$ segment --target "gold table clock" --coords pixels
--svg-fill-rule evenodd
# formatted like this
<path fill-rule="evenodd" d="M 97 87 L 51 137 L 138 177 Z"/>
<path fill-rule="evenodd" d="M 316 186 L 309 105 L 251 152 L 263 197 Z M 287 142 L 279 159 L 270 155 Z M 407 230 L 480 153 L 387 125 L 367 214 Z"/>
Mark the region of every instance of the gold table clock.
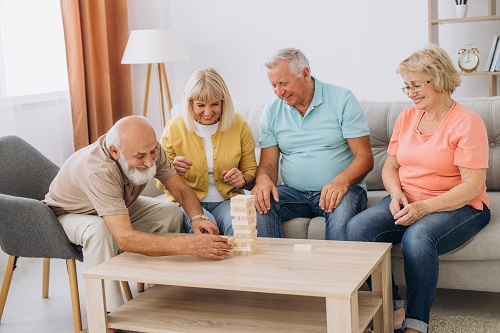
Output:
<path fill-rule="evenodd" d="M 474 71 L 478 68 L 479 62 L 479 58 L 478 54 L 479 52 L 477 48 L 473 46 L 470 48 L 465 48 L 470 45 L 465 45 L 467 46 L 459 50 L 459 52 L 458 65 L 461 70 L 467 73 L 470 73 Z"/>

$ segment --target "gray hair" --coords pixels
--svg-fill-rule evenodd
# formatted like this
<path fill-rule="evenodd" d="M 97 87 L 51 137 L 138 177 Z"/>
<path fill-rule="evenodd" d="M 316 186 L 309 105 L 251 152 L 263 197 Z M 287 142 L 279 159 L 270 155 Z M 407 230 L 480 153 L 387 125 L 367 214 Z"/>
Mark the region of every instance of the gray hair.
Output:
<path fill-rule="evenodd" d="M 120 132 L 118 126 L 117 126 L 119 121 L 107 132 L 106 137 L 106 146 L 108 150 L 109 150 L 111 146 L 115 146 L 118 150 L 121 150 L 121 143 Z"/>
<path fill-rule="evenodd" d="M 111 146 L 115 146 L 120 151 L 124 148 L 122 147 L 121 146 L 121 133 L 120 128 L 122 123 L 126 121 L 131 117 L 136 118 L 140 118 L 150 124 L 149 120 L 148 119 L 142 116 L 138 116 L 132 115 L 134 116 L 127 116 L 120 119 L 109 129 L 106 135 L 106 148 L 109 150 Z"/>
<path fill-rule="evenodd" d="M 271 69 L 275 67 L 279 62 L 284 60 L 289 62 L 291 72 L 301 77 L 304 68 L 308 68 L 310 72 L 310 67 L 308 59 L 305 56 L 299 49 L 293 48 L 284 48 L 277 51 L 270 56 L 264 65 L 267 69 Z"/>

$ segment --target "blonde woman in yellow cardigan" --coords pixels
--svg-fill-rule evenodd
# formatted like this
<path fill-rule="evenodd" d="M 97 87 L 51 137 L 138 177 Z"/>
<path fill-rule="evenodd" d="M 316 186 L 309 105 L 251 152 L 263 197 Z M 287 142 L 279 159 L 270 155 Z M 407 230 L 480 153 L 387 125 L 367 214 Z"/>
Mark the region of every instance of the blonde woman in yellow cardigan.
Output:
<path fill-rule="evenodd" d="M 204 215 L 189 216 L 184 212 L 184 222 L 183 231 L 192 232 L 191 223 L 197 219 L 209 219 L 217 224 L 220 234 L 233 235 L 232 220 L 230 213 L 230 200 L 233 196 L 244 193 L 244 189 L 250 190 L 254 184 L 257 165 L 254 151 L 255 143 L 249 126 L 241 115 L 235 113 L 232 101 L 227 87 L 223 79 L 215 69 L 209 68 L 197 70 L 190 78 L 184 91 L 181 103 L 181 113 L 169 121 L 164 130 L 161 140 L 162 146 L 177 172 L 196 193 L 204 209 Z M 173 196 L 163 188 L 169 200 L 174 201 Z"/>

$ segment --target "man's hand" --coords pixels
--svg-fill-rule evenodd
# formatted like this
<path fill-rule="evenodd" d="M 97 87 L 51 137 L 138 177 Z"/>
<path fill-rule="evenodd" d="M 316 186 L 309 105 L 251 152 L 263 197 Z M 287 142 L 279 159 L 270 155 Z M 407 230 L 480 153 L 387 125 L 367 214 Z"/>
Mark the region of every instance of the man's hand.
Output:
<path fill-rule="evenodd" d="M 325 185 L 324 185 L 322 189 L 320 198 L 319 207 L 326 212 L 331 213 L 334 209 L 338 207 L 343 197 L 347 191 L 349 186 L 344 182 L 340 181 L 336 178 L 331 181 Z"/>
<path fill-rule="evenodd" d="M 184 176 L 190 168 L 192 166 L 192 162 L 190 160 L 183 156 L 176 156 L 174 159 L 173 163 L 172 163 L 175 169 L 180 176 Z"/>
<path fill-rule="evenodd" d="M 228 243 L 228 239 L 217 235 L 197 234 L 195 235 L 191 235 L 185 236 L 188 250 L 188 254 L 198 257 L 205 258 L 220 260 L 223 259 L 230 254 L 228 250 L 232 249 L 232 245 Z"/>
<path fill-rule="evenodd" d="M 219 234 L 219 230 L 217 226 L 214 222 L 210 220 L 201 219 L 197 219 L 192 222 L 192 228 L 194 233 L 199 233 L 206 234 L 217 235 Z"/>
<path fill-rule="evenodd" d="M 274 183 L 267 177 L 260 177 L 259 181 L 255 185 L 251 192 L 255 197 L 255 207 L 259 214 L 264 214 L 268 212 L 271 207 L 270 199 L 271 193 L 277 203 L 279 199 L 278 191 Z"/>

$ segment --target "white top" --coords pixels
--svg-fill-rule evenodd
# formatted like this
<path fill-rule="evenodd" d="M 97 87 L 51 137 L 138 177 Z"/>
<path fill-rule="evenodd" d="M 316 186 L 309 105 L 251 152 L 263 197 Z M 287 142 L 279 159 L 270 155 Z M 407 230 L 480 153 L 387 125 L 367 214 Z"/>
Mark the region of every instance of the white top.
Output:
<path fill-rule="evenodd" d="M 195 133 L 202 138 L 203 137 L 206 154 L 208 170 L 208 191 L 205 197 L 200 202 L 221 202 L 225 200 L 224 197 L 222 197 L 217 189 L 214 178 L 213 161 L 212 135 L 216 133 L 219 124 L 217 123 L 210 125 L 203 125 L 195 122 Z"/>

